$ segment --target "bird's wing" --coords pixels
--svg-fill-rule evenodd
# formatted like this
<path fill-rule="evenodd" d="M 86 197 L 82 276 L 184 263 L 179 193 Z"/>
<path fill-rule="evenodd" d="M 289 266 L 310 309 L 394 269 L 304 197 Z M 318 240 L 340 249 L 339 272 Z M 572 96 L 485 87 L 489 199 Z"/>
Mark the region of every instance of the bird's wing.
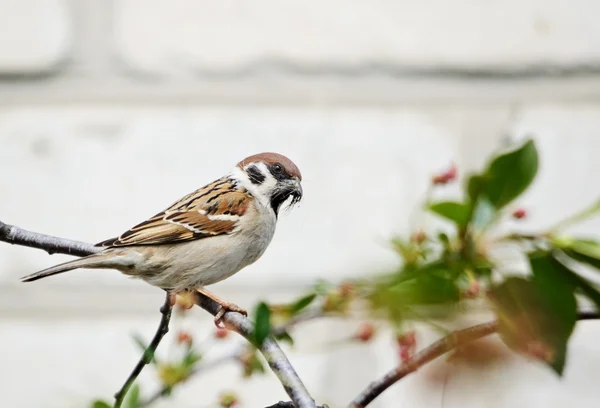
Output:
<path fill-rule="evenodd" d="M 135 226 L 118 237 L 98 243 L 96 246 L 113 247 L 164 244 L 188 241 L 232 233 L 239 224 L 241 217 L 246 213 L 252 198 L 245 190 L 241 190 L 236 187 L 234 181 L 228 178 L 222 178 L 184 197 L 172 205 L 166 210 Z"/>

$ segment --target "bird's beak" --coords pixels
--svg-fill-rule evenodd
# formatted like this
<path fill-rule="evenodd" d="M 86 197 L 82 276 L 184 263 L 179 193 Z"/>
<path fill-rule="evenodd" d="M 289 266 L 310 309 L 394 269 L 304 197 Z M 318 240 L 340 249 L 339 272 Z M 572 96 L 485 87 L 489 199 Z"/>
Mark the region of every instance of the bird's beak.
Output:
<path fill-rule="evenodd" d="M 292 194 L 294 202 L 299 202 L 301 199 L 303 195 L 303 191 L 301 183 L 299 178 L 295 176 L 292 180 Z"/>

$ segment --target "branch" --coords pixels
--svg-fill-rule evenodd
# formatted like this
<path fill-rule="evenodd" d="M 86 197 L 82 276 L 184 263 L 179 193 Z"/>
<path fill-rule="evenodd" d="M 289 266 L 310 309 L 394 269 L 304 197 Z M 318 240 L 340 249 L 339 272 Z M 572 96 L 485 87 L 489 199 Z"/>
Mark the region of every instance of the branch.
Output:
<path fill-rule="evenodd" d="M 427 363 L 455 348 L 496 332 L 498 328 L 497 322 L 493 321 L 454 332 L 432 344 L 412 357 L 396 368 L 392 370 L 379 379 L 373 382 L 350 403 L 349 408 L 364 408 L 384 391 L 399 380 L 415 371 Z"/>
<path fill-rule="evenodd" d="M 18 227 L 6 224 L 0 221 L 0 240 L 10 244 L 30 247 L 43 250 L 51 255 L 57 253 L 79 256 L 85 256 L 102 251 L 102 249 L 91 244 L 79 241 L 64 239 L 48 235 L 41 234 L 25 230 Z"/>
<path fill-rule="evenodd" d="M 102 249 L 83 242 L 65 239 L 29 231 L 0 222 L 0 241 L 6 242 L 17 245 L 21 245 L 44 250 L 51 254 L 56 253 L 61 253 L 80 256 L 84 256 L 101 251 Z M 308 392 L 284 353 L 275 341 L 269 336 L 259 349 L 271 368 L 278 378 L 296 408 L 315 408 L 316 404 Z M 233 312 L 227 312 L 222 319 L 228 328 L 237 332 L 248 339 L 253 329 L 251 321 L 239 313 Z M 195 296 L 196 304 L 214 316 L 219 312 L 220 307 L 216 302 L 197 292 Z"/>
<path fill-rule="evenodd" d="M 284 353 L 272 336 L 268 336 L 258 349 L 261 353 L 274 373 L 275 373 L 286 392 L 297 408 L 301 408 L 308 407 L 315 408 L 316 404 L 308 392 Z M 241 314 L 236 312 L 227 312 L 224 316 L 222 320 L 227 328 L 236 332 L 252 343 L 251 336 L 254 328 L 252 322 Z M 217 303 L 200 293 L 196 292 L 195 303 L 214 316 L 219 312 L 220 307 Z"/>
<path fill-rule="evenodd" d="M 497 321 L 480 324 L 466 329 L 456 331 L 437 341 L 413 356 L 398 367 L 390 371 L 381 378 L 373 382 L 350 403 L 349 408 L 364 408 L 388 388 L 401 379 L 410 374 L 418 370 L 419 368 L 453 349 L 494 333 L 498 331 L 498 325 Z M 600 313 L 597 311 L 578 311 L 578 320 L 587 320 L 600 319 Z"/>
<path fill-rule="evenodd" d="M 219 366 L 227 362 L 232 360 L 239 359 L 244 349 L 243 347 L 235 349 L 233 352 L 231 352 L 211 361 L 204 363 L 199 366 L 194 368 L 190 374 L 186 378 L 187 381 L 191 376 L 203 373 L 209 370 Z M 168 395 L 172 390 L 172 386 L 164 386 L 162 388 L 153 394 L 147 399 L 139 403 L 138 407 L 141 408 L 147 407 L 162 397 Z"/>
<path fill-rule="evenodd" d="M 294 404 L 290 401 L 278 401 L 280 402 L 265 408 L 295 408 Z M 317 407 L 318 408 L 329 408 L 328 406 L 324 404 L 324 405 Z"/>
<path fill-rule="evenodd" d="M 130 388 L 142 371 L 144 367 L 152 361 L 157 348 L 163 338 L 169 330 L 169 326 L 173 305 L 171 300 L 172 296 L 167 291 L 165 302 L 160 309 L 162 316 L 158 328 L 149 346 L 145 349 L 143 354 L 134 369 L 121 388 L 115 395 L 115 401 L 114 408 L 120 408 L 127 393 Z"/>

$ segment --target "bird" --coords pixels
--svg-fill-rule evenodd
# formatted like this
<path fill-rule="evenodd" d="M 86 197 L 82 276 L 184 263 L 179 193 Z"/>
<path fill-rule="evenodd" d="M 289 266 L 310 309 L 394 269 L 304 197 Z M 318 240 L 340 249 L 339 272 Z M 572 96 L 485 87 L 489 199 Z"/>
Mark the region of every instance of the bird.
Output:
<path fill-rule="evenodd" d="M 303 198 L 302 175 L 296 164 L 284 155 L 271 152 L 264 152 L 247 157 L 241 161 L 226 175 L 188 194 L 152 217 L 136 225 L 119 236 L 94 245 L 103 249 L 98 253 L 56 265 L 21 278 L 22 282 L 30 282 L 80 268 L 114 269 L 167 291 L 174 305 L 176 295 L 197 290 L 218 303 L 220 307 L 214 322 L 218 326 L 226 311 L 234 311 L 247 315 L 245 309 L 219 298 L 204 287 L 228 278 L 259 259 L 268 247 L 274 235 L 280 210 L 285 202 L 290 209 Z"/>

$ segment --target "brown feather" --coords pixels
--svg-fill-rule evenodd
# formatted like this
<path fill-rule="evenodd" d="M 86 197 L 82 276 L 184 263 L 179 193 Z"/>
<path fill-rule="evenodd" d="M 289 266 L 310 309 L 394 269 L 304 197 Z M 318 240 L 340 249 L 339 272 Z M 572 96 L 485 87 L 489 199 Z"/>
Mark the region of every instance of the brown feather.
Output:
<path fill-rule="evenodd" d="M 164 211 L 130 229 L 117 238 L 110 239 L 97 244 L 97 246 L 120 247 L 125 246 L 162 244 L 187 241 L 225 234 L 233 233 L 239 221 L 236 216 L 242 216 L 247 210 L 251 197 L 245 190 L 239 190 L 232 179 L 224 177 L 186 196 L 174 203 Z M 231 219 L 215 219 L 216 216 L 223 216 Z"/>

